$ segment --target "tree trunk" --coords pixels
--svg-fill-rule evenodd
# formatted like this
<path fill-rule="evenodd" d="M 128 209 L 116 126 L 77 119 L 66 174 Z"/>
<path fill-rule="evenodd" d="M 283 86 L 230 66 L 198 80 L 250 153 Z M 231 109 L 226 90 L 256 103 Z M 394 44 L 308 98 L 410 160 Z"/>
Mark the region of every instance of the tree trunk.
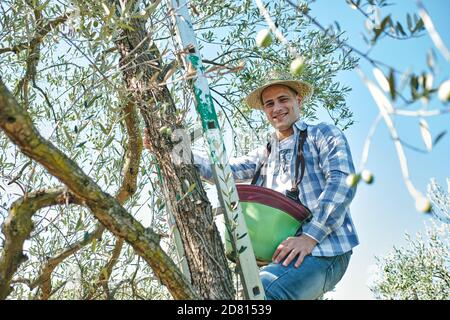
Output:
<path fill-rule="evenodd" d="M 168 136 L 160 132 L 162 125 L 173 129 L 181 128 L 181 124 L 177 122 L 174 103 L 167 87 L 157 85 L 163 81 L 164 73 L 156 74 L 162 66 L 161 56 L 157 48 L 148 37 L 143 21 L 135 19 L 132 25 L 133 31 L 123 30 L 116 43 L 121 56 L 120 65 L 123 71 L 123 80 L 130 98 L 139 107 L 149 133 L 150 141 L 150 150 L 154 155 L 160 167 L 164 179 L 166 202 L 173 214 L 183 242 L 185 252 L 191 275 L 192 284 L 202 297 L 208 299 L 234 299 L 234 288 L 231 275 L 218 230 L 215 224 L 211 205 L 208 200 L 197 171 L 192 164 L 174 164 L 171 158 L 173 144 Z M 196 188 L 187 195 L 188 187 L 195 183 Z"/>

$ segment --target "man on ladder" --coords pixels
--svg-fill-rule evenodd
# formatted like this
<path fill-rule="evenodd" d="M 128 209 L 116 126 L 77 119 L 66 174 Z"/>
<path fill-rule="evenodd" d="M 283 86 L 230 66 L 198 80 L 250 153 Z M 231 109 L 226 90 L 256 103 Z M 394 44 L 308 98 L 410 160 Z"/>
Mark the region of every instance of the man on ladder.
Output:
<path fill-rule="evenodd" d="M 346 271 L 353 248 L 359 243 L 349 210 L 349 206 L 356 190 L 346 184 L 347 175 L 355 173 L 351 153 L 345 136 L 337 127 L 324 123 L 310 125 L 301 120 L 301 106 L 312 94 L 312 86 L 302 81 L 290 79 L 285 75 L 273 73 L 270 80 L 250 93 L 246 99 L 248 105 L 265 113 L 268 120 L 276 130 L 270 141 L 270 154 L 265 145 L 243 157 L 229 159 L 234 178 L 241 181 L 253 179 L 258 167 L 263 161 L 265 169 L 256 180 L 256 185 L 264 186 L 284 194 L 290 190 L 296 170 L 295 165 L 302 131 L 306 132 L 307 136 L 301 151 L 305 160 L 304 177 L 298 187 L 298 200 L 311 210 L 312 218 L 309 222 L 305 222 L 294 237 L 290 237 L 280 243 L 273 255 L 272 262 L 261 270 L 260 275 L 267 299 L 316 299 L 334 288 Z M 198 154 L 194 154 L 194 160 L 203 178 L 211 180 L 211 169 L 207 159 Z M 276 232 L 275 225 L 272 232 Z"/>
<path fill-rule="evenodd" d="M 246 101 L 249 106 L 263 111 L 276 131 L 267 145 L 260 148 L 243 157 L 227 160 L 223 141 L 206 79 L 203 74 L 203 69 L 185 0 L 170 0 L 169 5 L 173 10 L 172 15 L 186 70 L 191 70 L 192 86 L 205 137 L 208 143 L 209 159 L 194 153 L 194 164 L 198 166 L 201 175 L 208 180 L 214 179 L 228 226 L 233 219 L 237 218 L 232 242 L 234 251 L 238 253 L 238 260 L 246 298 L 251 299 L 317 299 L 336 285 L 346 271 L 352 250 L 359 243 L 349 210 L 349 205 L 355 194 L 355 189 L 346 184 L 347 175 L 355 173 L 350 151 L 346 138 L 338 128 L 328 124 L 308 125 L 300 117 L 302 104 L 313 94 L 312 86 L 307 83 L 289 78 L 282 74 L 272 74 L 270 79 L 247 96 Z M 272 189 L 290 197 L 307 207 L 312 214 L 312 219 L 301 226 L 296 235 L 281 242 L 273 254 L 272 261 L 259 272 L 238 199 L 234 179 L 253 180 L 254 184 Z"/>

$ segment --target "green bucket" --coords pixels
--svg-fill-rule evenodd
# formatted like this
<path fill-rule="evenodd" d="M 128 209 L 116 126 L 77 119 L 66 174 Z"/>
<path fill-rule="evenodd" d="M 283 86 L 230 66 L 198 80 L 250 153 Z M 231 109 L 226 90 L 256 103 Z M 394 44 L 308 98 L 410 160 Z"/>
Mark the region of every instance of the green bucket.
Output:
<path fill-rule="evenodd" d="M 273 190 L 258 186 L 242 185 L 237 185 L 241 206 L 256 259 L 261 263 L 268 263 L 272 261 L 272 257 L 278 245 L 289 237 L 295 236 L 302 223 L 309 215 L 309 210 L 283 195 Z M 229 235 L 225 229 L 225 244 L 227 256 L 234 261 L 234 256 Z"/>

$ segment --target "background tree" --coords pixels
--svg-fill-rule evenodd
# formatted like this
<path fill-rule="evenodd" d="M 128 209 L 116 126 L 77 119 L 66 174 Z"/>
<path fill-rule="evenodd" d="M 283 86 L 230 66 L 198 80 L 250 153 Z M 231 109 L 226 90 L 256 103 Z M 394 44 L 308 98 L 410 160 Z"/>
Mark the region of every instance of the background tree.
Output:
<path fill-rule="evenodd" d="M 378 259 L 378 270 L 371 288 L 376 298 L 383 299 L 404 299 L 447 300 L 450 295 L 450 227 L 448 217 L 450 210 L 450 193 L 443 191 L 433 179 L 429 185 L 429 196 L 433 203 L 433 210 L 437 212 L 437 216 L 441 221 L 435 220 L 427 230 L 425 234 L 418 233 L 414 239 L 407 233 L 405 237 L 409 246 L 396 248 L 386 256 Z M 445 223 L 442 214 L 446 215 L 447 219 Z"/>

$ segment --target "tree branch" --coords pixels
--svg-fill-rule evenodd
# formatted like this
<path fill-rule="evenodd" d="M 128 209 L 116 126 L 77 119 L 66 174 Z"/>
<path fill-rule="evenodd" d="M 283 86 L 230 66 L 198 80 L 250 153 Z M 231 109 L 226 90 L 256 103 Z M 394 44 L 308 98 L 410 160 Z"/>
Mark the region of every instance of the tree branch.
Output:
<path fill-rule="evenodd" d="M 40 58 L 40 52 L 41 44 L 45 36 L 52 30 L 60 24 L 66 21 L 69 16 L 66 14 L 55 19 L 43 26 L 44 18 L 41 11 L 36 8 L 33 8 L 36 24 L 35 36 L 29 43 L 26 49 L 28 49 L 28 55 L 26 61 L 26 71 L 25 75 L 19 82 L 17 86 L 16 93 L 22 91 L 23 99 L 26 107 L 28 107 L 28 87 L 30 80 L 35 83 L 36 72 L 37 68 Z"/>
<path fill-rule="evenodd" d="M 122 184 L 116 195 L 116 199 L 122 204 L 126 202 L 136 191 L 137 179 L 142 151 L 143 147 L 142 138 L 138 125 L 139 121 L 134 103 L 128 102 L 123 110 L 125 117 L 125 126 L 128 138 L 128 142 L 126 149 L 123 169 L 122 171 L 124 176 Z M 114 266 L 117 262 L 124 243 L 123 238 L 117 238 L 115 246 L 110 259 L 104 267 L 103 267 L 93 291 L 94 291 L 98 288 L 98 284 L 102 285 L 108 298 L 109 294 L 108 282 Z"/>
<path fill-rule="evenodd" d="M 80 198 L 91 210 L 96 218 L 115 235 L 124 238 L 134 249 L 152 268 L 163 284 L 167 286 L 172 295 L 177 299 L 189 299 L 198 297 L 192 287 L 173 262 L 162 249 L 159 244 L 159 236 L 150 230 L 146 229 L 125 210 L 116 199 L 101 190 L 99 186 L 82 171 L 80 167 L 38 133 L 29 116 L 23 109 L 0 80 L 0 127 L 5 133 L 21 150 L 24 154 L 37 161 L 48 170 L 48 172 L 64 183 L 74 195 Z"/>
<path fill-rule="evenodd" d="M 46 207 L 58 204 L 68 203 L 79 203 L 80 199 L 71 195 L 63 188 L 57 189 L 50 189 L 29 194 L 15 201 L 11 206 L 9 210 L 9 214 L 2 227 L 2 231 L 5 236 L 4 248 L 0 260 L 0 299 L 4 299 L 8 296 L 12 289 L 10 285 L 12 277 L 22 262 L 26 261 L 28 257 L 22 253 L 24 242 L 29 236 L 33 228 L 32 216 L 39 210 Z"/>
<path fill-rule="evenodd" d="M 35 37 L 31 41 L 27 42 L 23 42 L 14 46 L 10 47 L 0 48 L 0 54 L 8 52 L 13 52 L 17 54 L 21 51 L 26 49 L 35 47 L 37 44 L 41 43 L 47 34 L 54 29 L 67 20 L 70 14 L 65 14 L 50 21 L 45 25 L 41 28 L 37 30 Z"/>
<path fill-rule="evenodd" d="M 123 239 L 119 238 L 118 237 L 110 259 L 107 263 L 103 268 L 97 283 L 101 285 L 102 285 L 104 291 L 108 299 L 111 299 L 114 295 L 109 293 L 109 289 L 108 282 L 112 272 L 114 266 L 117 262 L 121 252 L 124 243 Z"/>
<path fill-rule="evenodd" d="M 136 191 L 138 173 L 143 146 L 141 133 L 139 129 L 139 121 L 134 103 L 128 102 L 123 110 L 126 130 L 127 131 L 128 141 L 126 148 L 122 172 L 124 177 L 122 184 L 117 193 L 116 196 L 117 201 L 122 204 L 126 202 Z"/>
<path fill-rule="evenodd" d="M 32 290 L 38 286 L 42 287 L 41 288 L 41 292 L 40 299 L 45 300 L 49 298 L 52 292 L 51 275 L 55 268 L 67 258 L 75 253 L 85 246 L 92 242 L 95 239 L 100 239 L 104 230 L 104 228 L 101 224 L 97 224 L 96 229 L 85 238 L 84 239 L 73 244 L 68 247 L 62 252 L 53 257 L 50 258 L 42 269 L 40 274 L 30 285 L 30 289 Z"/>

